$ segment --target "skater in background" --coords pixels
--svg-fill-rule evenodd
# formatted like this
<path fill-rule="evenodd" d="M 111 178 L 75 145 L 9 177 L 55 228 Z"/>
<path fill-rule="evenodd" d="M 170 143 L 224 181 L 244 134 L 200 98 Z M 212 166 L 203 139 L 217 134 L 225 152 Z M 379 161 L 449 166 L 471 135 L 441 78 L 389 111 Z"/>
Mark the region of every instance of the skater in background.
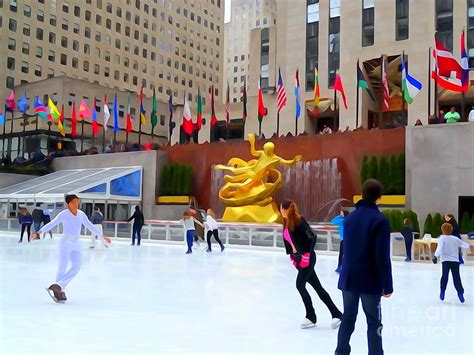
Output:
<path fill-rule="evenodd" d="M 298 271 L 296 282 L 297 289 L 300 294 L 306 309 L 306 316 L 300 327 L 304 329 L 314 327 L 317 321 L 317 317 L 312 302 L 311 298 L 306 288 L 306 283 L 309 283 L 316 291 L 320 299 L 324 302 L 331 314 L 332 318 L 332 329 L 337 328 L 341 322 L 342 314 L 333 302 L 330 297 L 321 284 L 314 269 L 316 262 L 316 254 L 314 250 L 316 242 L 316 236 L 304 217 L 300 215 L 296 203 L 290 200 L 286 200 L 281 204 L 280 209 L 281 214 L 284 220 L 283 227 L 283 237 L 286 253 L 290 255 L 290 259 Z"/>
<path fill-rule="evenodd" d="M 91 223 L 99 230 L 103 233 L 103 225 L 102 227 L 103 219 L 103 215 L 98 206 L 95 206 L 90 219 Z M 91 244 L 89 248 L 91 248 L 91 249 L 95 248 L 95 243 L 99 236 L 95 234 L 91 233 Z M 107 247 L 108 247 L 107 244 L 103 244 Z"/>
<path fill-rule="evenodd" d="M 137 245 L 140 246 L 141 240 L 141 230 L 144 224 L 144 216 L 142 212 L 139 207 L 140 206 L 135 206 L 135 211 L 131 217 L 126 221 L 129 222 L 133 219 L 134 220 L 132 228 L 132 244 L 130 245 L 134 246 L 135 244 L 135 237 L 137 237 Z"/>
<path fill-rule="evenodd" d="M 34 232 L 38 232 L 40 229 L 43 222 L 43 212 L 41 209 L 37 208 L 36 208 L 32 211 L 32 215 L 34 227 Z"/>
<path fill-rule="evenodd" d="M 338 259 L 338 265 L 335 271 L 337 273 L 339 273 L 342 265 L 342 260 L 344 251 L 343 246 L 344 233 L 344 229 L 345 217 L 346 219 L 348 213 L 345 211 L 341 210 L 340 214 L 335 217 L 330 222 L 338 226 L 338 232 L 340 240 L 339 254 Z"/>
<path fill-rule="evenodd" d="M 406 256 L 407 254 L 405 261 L 407 262 L 411 262 L 412 258 L 411 259 L 412 252 L 411 254 L 413 239 L 413 231 L 411 226 L 409 222 L 409 219 L 405 218 L 404 223 L 401 234 L 403 236 L 406 248 Z"/>
<path fill-rule="evenodd" d="M 51 215 L 48 209 L 46 207 L 43 211 L 42 209 L 43 217 L 42 221 L 43 225 L 44 225 L 48 224 L 51 220 Z M 51 230 L 49 231 L 50 237 L 52 240 L 52 234 Z M 43 238 L 43 239 L 46 238 L 46 234 Z"/>
<path fill-rule="evenodd" d="M 220 246 L 221 250 L 221 252 L 223 252 L 225 248 L 223 244 L 219 238 L 218 227 L 218 225 L 215 219 L 215 214 L 213 210 L 208 208 L 205 223 L 206 228 L 208 229 L 207 232 L 207 241 L 208 247 L 207 252 L 212 252 L 211 243 L 211 237 L 213 236 Z"/>
<path fill-rule="evenodd" d="M 20 208 L 19 215 L 19 222 L 21 226 L 21 231 L 20 238 L 18 243 L 22 243 L 22 241 L 25 230 L 27 231 L 28 242 L 30 242 L 30 240 L 31 226 L 33 222 L 33 218 L 29 212 L 26 208 Z"/>
<path fill-rule="evenodd" d="M 110 239 L 102 234 L 89 220 L 84 212 L 78 208 L 80 201 L 76 195 L 66 195 L 65 200 L 67 208 L 59 213 L 51 222 L 44 226 L 36 233 L 31 234 L 33 239 L 61 224 L 63 227 L 63 234 L 59 244 L 59 264 L 56 278 L 56 282 L 47 288 L 49 294 L 55 302 L 65 302 L 67 298 L 65 293 L 65 289 L 69 283 L 77 274 L 81 270 L 82 260 L 81 246 L 79 240 L 81 233 L 82 224 L 91 232 L 102 238 L 108 243 L 110 243 Z M 71 265 L 70 269 L 66 271 L 69 261 Z"/>
<path fill-rule="evenodd" d="M 193 242 L 197 240 L 196 232 L 195 227 L 195 223 L 197 223 L 201 225 L 202 226 L 201 222 L 197 221 L 193 216 L 193 214 L 189 211 L 191 210 L 186 210 L 183 214 L 181 221 L 184 227 L 186 240 L 188 249 L 187 250 L 186 254 L 191 254 L 192 250 Z"/>
<path fill-rule="evenodd" d="M 370 179 L 363 184 L 362 191 L 362 200 L 356 204 L 356 209 L 346 218 L 344 241 L 344 253 L 338 287 L 342 291 L 344 307 L 342 321 L 338 334 L 338 342 L 335 355 L 350 355 L 351 348 L 349 344 L 351 336 L 354 331 L 360 300 L 367 319 L 368 354 L 383 354 L 382 342 L 381 297 L 390 297 L 393 291 L 393 286 L 390 253 L 390 227 L 388 219 L 379 211 L 376 202 L 382 197 L 383 185 L 376 180 Z"/>
<path fill-rule="evenodd" d="M 461 303 L 465 303 L 464 295 L 464 291 L 461 280 L 459 270 L 460 266 L 459 255 L 459 248 L 469 248 L 469 244 L 465 242 L 453 235 L 453 230 L 452 225 L 448 223 L 444 223 L 441 228 L 442 234 L 439 239 L 437 248 L 433 257 L 433 263 L 437 263 L 439 257 L 441 257 L 442 265 L 442 276 L 440 282 L 440 296 L 441 301 L 444 301 L 446 288 L 448 282 L 449 272 L 451 272 L 455 288 L 458 294 L 458 297 Z"/>

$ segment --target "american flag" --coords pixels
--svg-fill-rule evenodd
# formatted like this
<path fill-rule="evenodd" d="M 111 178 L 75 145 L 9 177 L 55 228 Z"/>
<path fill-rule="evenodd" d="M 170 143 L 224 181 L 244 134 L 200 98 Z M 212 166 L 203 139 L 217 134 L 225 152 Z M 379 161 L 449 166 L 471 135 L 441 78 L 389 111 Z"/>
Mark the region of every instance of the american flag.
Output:
<path fill-rule="evenodd" d="M 388 111 L 389 109 L 389 91 L 387 78 L 386 67 L 386 62 L 384 56 L 382 56 L 381 59 L 382 79 L 383 99 L 383 111 Z"/>
<path fill-rule="evenodd" d="M 277 112 L 279 113 L 284 106 L 285 106 L 287 102 L 287 98 L 286 94 L 281 75 L 280 68 L 279 70 L 279 74 L 277 92 Z"/>

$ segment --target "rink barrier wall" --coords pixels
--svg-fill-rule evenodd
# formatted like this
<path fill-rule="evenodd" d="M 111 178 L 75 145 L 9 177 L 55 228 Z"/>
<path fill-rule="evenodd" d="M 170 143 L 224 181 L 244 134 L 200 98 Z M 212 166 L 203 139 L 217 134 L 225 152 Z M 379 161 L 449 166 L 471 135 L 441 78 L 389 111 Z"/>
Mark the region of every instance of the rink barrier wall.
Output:
<path fill-rule="evenodd" d="M 282 238 L 282 226 L 278 224 L 231 223 L 230 223 L 219 223 L 219 236 L 226 246 L 232 248 L 277 251 L 284 251 L 284 246 Z M 178 221 L 168 221 L 146 220 L 141 233 L 143 242 L 181 245 L 185 245 L 185 234 L 182 223 Z M 315 249 L 320 255 L 338 255 L 340 242 L 337 226 L 329 224 L 310 224 L 318 237 Z M 131 239 L 132 224 L 124 221 L 103 221 L 103 233 L 113 239 L 125 241 Z M 404 242 L 399 233 L 391 233 L 391 254 L 393 260 L 405 260 L 405 249 Z M 17 218 L 0 218 L 0 231 L 19 232 L 20 228 Z M 57 227 L 53 231 L 53 235 L 62 233 L 61 227 Z M 465 261 L 469 265 L 474 265 L 473 261 Z M 87 235 L 87 231 L 83 228 L 83 235 Z"/>

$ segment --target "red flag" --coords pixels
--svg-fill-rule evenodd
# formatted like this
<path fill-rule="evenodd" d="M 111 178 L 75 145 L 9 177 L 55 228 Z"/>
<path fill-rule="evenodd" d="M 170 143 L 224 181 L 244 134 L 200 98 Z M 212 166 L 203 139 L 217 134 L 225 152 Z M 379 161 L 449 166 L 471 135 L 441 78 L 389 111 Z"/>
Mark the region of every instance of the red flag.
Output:
<path fill-rule="evenodd" d="M 458 92 L 466 91 L 468 87 L 468 80 L 463 80 L 463 73 L 465 73 L 462 67 L 454 57 L 452 53 L 447 50 L 439 40 L 435 39 L 436 49 L 433 50 L 433 55 L 435 63 L 435 67 L 432 73 L 432 78 L 442 87 L 447 90 Z"/>
<path fill-rule="evenodd" d="M 211 127 L 213 127 L 217 124 L 218 120 L 215 113 L 214 100 L 214 87 L 212 84 L 211 89 L 211 123 Z"/>
<path fill-rule="evenodd" d="M 72 108 L 71 119 L 71 137 L 74 138 L 76 137 L 77 133 L 76 128 L 77 124 L 77 120 L 75 107 L 75 103 L 73 102 Z"/>
<path fill-rule="evenodd" d="M 130 93 L 128 93 L 127 104 L 126 124 L 126 131 L 128 134 L 131 130 L 132 132 L 131 112 L 130 111 Z"/>
<path fill-rule="evenodd" d="M 9 111 L 13 112 L 16 108 L 16 104 L 14 92 L 12 89 L 9 96 L 6 100 L 6 109 Z"/>
<path fill-rule="evenodd" d="M 348 109 L 346 98 L 344 90 L 342 83 L 342 80 L 338 70 L 337 70 L 334 84 L 333 88 L 334 90 L 339 92 L 343 100 L 343 102 L 345 109 Z"/>
<path fill-rule="evenodd" d="M 381 60 L 381 77 L 382 87 L 383 99 L 382 104 L 383 102 L 383 108 L 382 106 L 383 111 L 388 111 L 389 109 L 389 102 L 390 98 L 388 84 L 387 74 L 386 65 L 386 61 L 384 57 L 382 55 Z"/>
<path fill-rule="evenodd" d="M 146 143 L 145 150 L 147 151 L 151 150 L 153 147 L 153 142 L 154 141 L 150 140 Z"/>
<path fill-rule="evenodd" d="M 94 137 L 96 136 L 100 129 L 100 127 L 97 121 L 97 117 L 96 102 L 95 97 L 94 99 L 92 115 L 92 132 Z"/>
<path fill-rule="evenodd" d="M 192 136 L 193 134 L 194 129 L 194 125 L 192 121 L 192 117 L 190 109 L 189 104 L 186 97 L 185 96 L 185 101 L 183 111 L 182 126 L 183 130 L 188 136 Z"/>
<path fill-rule="evenodd" d="M 263 95 L 262 90 L 260 84 L 260 80 L 258 83 L 258 119 L 260 123 L 262 121 L 264 116 L 267 114 L 267 110 L 264 105 L 263 100 Z"/>

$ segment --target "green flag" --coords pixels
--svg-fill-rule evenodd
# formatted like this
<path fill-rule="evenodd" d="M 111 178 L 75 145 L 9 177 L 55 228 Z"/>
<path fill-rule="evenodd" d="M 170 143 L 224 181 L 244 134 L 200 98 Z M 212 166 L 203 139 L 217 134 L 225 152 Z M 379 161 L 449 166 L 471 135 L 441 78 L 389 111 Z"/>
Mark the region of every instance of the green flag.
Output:
<path fill-rule="evenodd" d="M 373 95 L 366 79 L 362 71 L 359 66 L 359 62 L 357 62 L 357 78 L 358 84 L 357 82 L 357 87 L 365 88 L 369 96 L 372 100 L 373 102 L 377 102 L 376 101 Z"/>
<path fill-rule="evenodd" d="M 202 100 L 199 87 L 198 88 L 197 107 L 197 129 L 198 131 L 201 130 L 202 126 Z"/>
<path fill-rule="evenodd" d="M 155 90 L 154 88 L 153 93 L 153 99 L 151 117 L 151 119 L 152 131 L 154 128 L 157 124 L 157 104 Z"/>

